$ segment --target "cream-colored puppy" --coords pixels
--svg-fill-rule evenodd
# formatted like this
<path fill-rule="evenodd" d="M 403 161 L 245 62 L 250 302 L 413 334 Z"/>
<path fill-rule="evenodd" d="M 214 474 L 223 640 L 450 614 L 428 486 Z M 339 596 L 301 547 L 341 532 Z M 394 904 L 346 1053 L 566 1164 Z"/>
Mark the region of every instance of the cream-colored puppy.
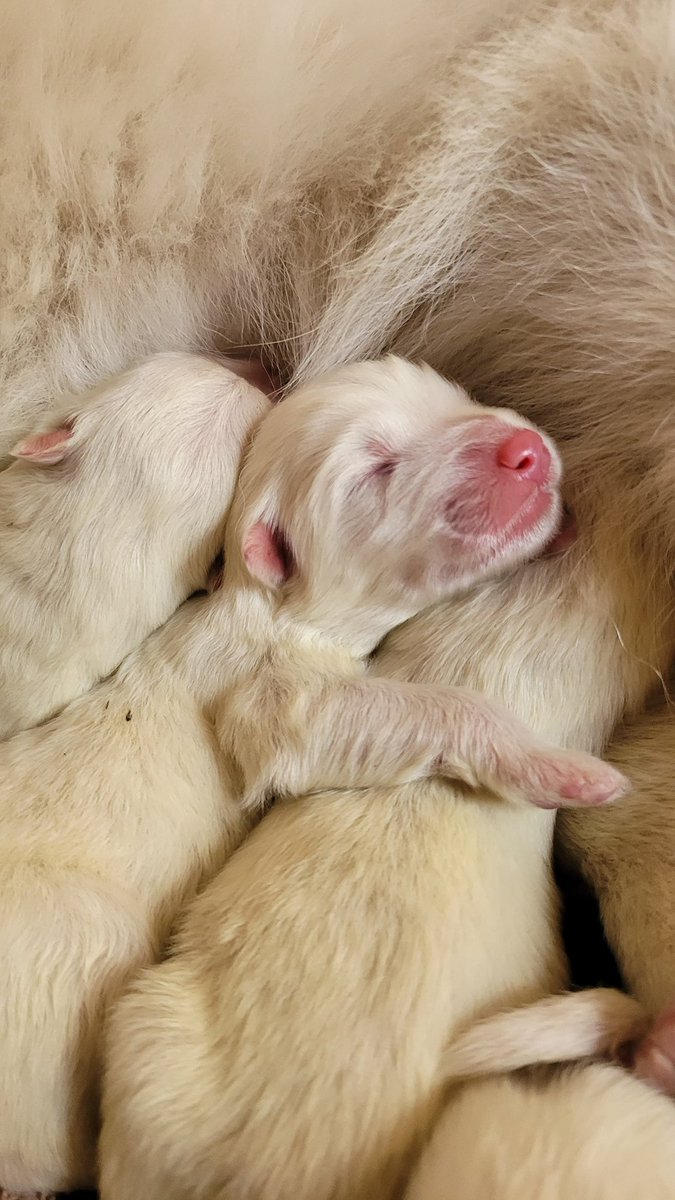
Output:
<path fill-rule="evenodd" d="M 187 607 L 121 667 L 116 677 L 70 707 L 47 727 L 14 737 L 1 750 L 0 828 L 4 850 L 0 942 L 7 965 L 0 1020 L 5 1049 L 0 1067 L 0 1183 L 15 1188 L 68 1188 L 93 1178 L 96 1070 L 102 1013 L 137 963 L 154 959 L 178 905 L 227 853 L 246 830 L 242 809 L 257 813 L 268 796 L 327 784 L 446 773 L 493 785 L 509 795 L 546 806 L 604 802 L 624 789 L 622 776 L 595 760 L 546 749 L 509 717 L 471 694 L 364 681 L 361 660 L 389 628 L 433 600 L 534 551 L 553 533 L 559 517 L 559 463 L 552 445 L 515 416 L 482 410 L 431 370 L 392 360 L 343 372 L 287 402 L 256 438 L 230 533 L 223 590 L 213 598 Z M 265 405 L 262 395 L 250 389 L 219 414 L 222 425 L 237 412 L 242 436 Z M 230 459 L 219 466 L 232 485 L 238 440 L 230 436 Z M 217 737 L 227 752 L 232 784 L 218 752 Z M 419 428 L 420 391 L 427 415 Z M 260 720 L 266 737 L 254 735 Z"/>
<path fill-rule="evenodd" d="M 71 1186 L 91 1177 L 97 1116 L 92 1091 L 103 999 L 121 986 L 131 963 L 153 953 L 167 903 L 213 855 L 202 812 L 194 812 L 193 789 L 202 790 L 216 826 L 227 836 L 218 765 L 208 759 L 186 780 L 179 755 L 197 718 L 187 702 L 174 712 L 171 671 L 165 680 L 148 643 L 116 675 L 73 703 L 44 726 L 19 733 L 0 745 L 0 943 L 6 968 L 0 1003 L 0 1184 L 28 1188 Z M 219 545 L 247 437 L 270 405 L 263 393 L 215 361 L 188 355 L 166 355 L 128 373 L 98 405 L 77 415 L 72 439 L 83 446 L 73 465 L 73 477 L 82 480 L 81 496 L 68 475 L 44 481 L 45 505 L 60 491 L 77 507 L 77 515 L 64 514 L 66 550 L 57 564 L 75 621 L 78 602 L 83 613 L 73 632 L 83 637 L 89 584 L 98 625 L 110 609 L 113 637 L 101 626 L 102 655 L 121 644 L 125 611 L 116 623 L 116 604 L 126 611 L 126 636 L 142 636 L 205 577 Z M 94 659 L 97 643 L 84 647 L 79 663 L 90 653 L 88 669 L 72 677 L 80 687 L 111 658 Z M 150 778 L 159 807 L 149 825 L 143 797 Z M 189 840 L 188 866 L 184 855 L 173 872 L 170 850 L 185 837 Z M 140 694 L 158 717 L 151 740 L 143 740 L 152 718 L 135 707 Z M 61 644 L 54 671 L 66 658 Z M 106 581 L 100 568 L 99 553 L 109 572 Z"/>
<path fill-rule="evenodd" d="M 204 583 L 208 566 L 217 552 L 232 487 L 232 465 L 249 424 L 245 401 L 240 421 L 234 399 L 243 393 L 239 376 L 256 379 L 255 365 L 178 353 L 159 354 L 107 382 L 89 396 L 61 399 L 50 426 L 23 439 L 13 450 L 18 460 L 0 475 L 0 739 L 47 718 L 113 670 L 129 652 L 166 619 L 190 593 Z"/>
<path fill-rule="evenodd" d="M 484 1080 L 456 1089 L 412 1178 L 405 1200 L 592 1200 L 672 1200 L 675 1195 L 675 1111 L 673 1104 L 615 1066 L 597 1064 L 552 1073 L 547 1071 L 521 1077 Z"/>
<path fill-rule="evenodd" d="M 507 1200 L 571 1200 L 592 1195 L 600 1200 L 640 1200 L 644 1196 L 670 1200 L 675 1196 L 675 1107 L 615 1066 L 583 1065 L 571 1070 L 539 1070 L 515 1077 L 494 1077 L 530 1065 L 618 1054 L 627 1062 L 635 1059 L 650 1083 L 658 1082 L 658 1048 L 663 1039 L 658 1025 L 648 1033 L 648 1012 L 633 999 L 608 989 L 596 989 L 550 999 L 481 1021 L 454 1040 L 442 1057 L 442 1081 L 445 1086 L 486 1075 L 494 1078 L 455 1087 L 412 1176 L 406 1200 L 483 1200 L 486 1196 Z"/>
<path fill-rule="evenodd" d="M 67 709 L 46 728 L 15 736 L 0 751 L 0 833 L 2 837 L 0 948 L 6 972 L 0 1002 L 0 1184 L 14 1189 L 71 1187 L 92 1180 L 101 1025 L 107 1006 L 139 964 L 154 960 L 179 906 L 225 857 L 270 796 L 358 782 L 446 774 L 485 784 L 530 804 L 602 803 L 623 791 L 625 779 L 590 756 L 550 749 L 507 714 L 471 693 L 364 678 L 363 659 L 391 626 L 443 595 L 526 556 L 545 543 L 557 525 L 559 464 L 552 445 L 512 414 L 483 410 L 428 368 L 388 360 L 351 368 L 302 391 L 272 412 L 255 439 L 228 529 L 223 587 L 210 598 L 188 605 L 122 665 L 116 677 Z M 265 404 L 260 393 L 251 391 L 250 423 Z"/>
<path fill-rule="evenodd" d="M 229 672 L 231 682 L 216 710 L 216 728 L 246 806 L 258 809 L 267 797 L 310 792 L 321 786 L 364 786 L 445 773 L 548 808 L 572 794 L 591 802 L 588 784 L 563 782 L 559 772 L 590 759 L 550 755 L 474 693 L 365 676 L 360 661 L 390 627 L 434 600 L 541 545 L 552 528 L 551 487 L 559 472 L 550 444 L 509 412 L 481 409 L 428 369 L 391 359 L 348 369 L 301 391 L 272 413 L 257 435 L 242 481 L 242 504 L 229 525 L 224 592 L 201 645 L 220 646 L 222 668 L 210 650 L 211 688 Z M 335 1085 L 325 1061 L 346 1050 L 342 1030 L 324 1017 L 322 988 L 349 948 L 360 960 L 340 983 L 350 992 L 341 1019 L 347 1020 L 366 979 L 386 992 L 395 969 L 399 926 L 394 905 L 386 919 L 373 890 L 356 910 L 350 896 L 371 870 L 395 882 L 400 870 L 391 842 L 408 859 L 399 901 L 413 915 L 419 895 L 438 887 L 447 869 L 435 838 L 406 854 L 410 826 L 395 795 L 384 793 L 361 804 L 347 793 L 279 804 L 196 903 L 179 937 L 177 957 L 150 973 L 121 1005 L 113 1021 L 101 1156 L 103 1196 L 110 1198 L 293 1194 L 289 1179 L 309 1197 L 317 1183 L 307 1161 L 317 1151 L 311 1129 L 305 1146 L 302 1119 Z M 416 812 L 430 830 L 445 805 L 455 811 L 454 794 L 442 785 Z M 386 972 L 370 953 L 371 938 L 385 918 L 393 942 Z M 377 841 L 376 861 L 354 858 L 355 839 L 367 827 Z M 419 921 L 419 974 L 412 968 L 408 986 L 424 987 L 425 923 Z M 281 1175 L 273 1147 L 291 1125 L 295 1131 Z M 382 1032 L 394 1058 L 404 1009 Z M 343 1116 L 358 1141 L 364 1115 L 355 1107 Z M 246 582 L 239 548 L 249 572 L 268 586 L 262 589 Z M 315 810 L 321 832 L 335 830 L 327 842 L 316 842 Z M 309 1088 L 304 1094 L 292 1084 L 296 1067 Z M 460 833 L 455 849 L 461 861 L 467 847 Z M 361 1073 L 358 1055 L 343 1068 Z M 327 1195 L 334 1184 L 326 1172 L 321 1185 Z M 485 811 L 511 807 L 486 800 Z M 286 1044 L 284 1013 L 293 1017 Z M 428 1058 L 420 1047 L 419 1072 Z M 376 1052 L 367 1070 L 378 1070 Z"/>
<path fill-rule="evenodd" d="M 179 936 L 177 956 L 145 977 L 121 1004 L 113 1020 L 102 1144 L 102 1184 L 105 1200 L 144 1196 L 277 1200 L 380 1200 L 396 1194 L 418 1143 L 426 1136 L 441 1102 L 442 1055 L 455 1033 L 477 1016 L 559 990 L 565 984 L 565 962 L 556 928 L 557 905 L 550 868 L 552 815 L 508 804 L 467 802 L 465 794 L 442 781 L 309 797 L 275 807 L 195 904 Z M 637 543 L 596 488 L 594 473 L 578 469 L 571 496 L 582 493 L 589 518 L 567 555 L 538 559 L 505 579 L 490 581 L 409 623 L 392 635 L 375 662 L 379 673 L 415 684 L 455 683 L 497 696 L 546 737 L 595 750 L 602 746 L 622 710 L 642 703 L 653 676 L 647 663 L 667 653 L 667 628 L 660 644 L 653 637 L 664 596 L 625 567 L 635 560 L 649 567 L 649 544 Z M 310 712 L 298 706 L 299 726 L 309 730 L 318 704 Z M 638 652 L 628 656 L 616 635 L 615 622 Z"/>

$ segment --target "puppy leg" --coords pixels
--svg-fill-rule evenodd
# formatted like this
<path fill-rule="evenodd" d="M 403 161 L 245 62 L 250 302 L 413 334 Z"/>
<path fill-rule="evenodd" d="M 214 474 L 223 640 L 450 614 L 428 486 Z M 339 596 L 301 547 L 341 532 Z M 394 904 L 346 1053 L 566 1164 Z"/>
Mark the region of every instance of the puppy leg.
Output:
<path fill-rule="evenodd" d="M 474 787 L 489 787 L 493 793 L 542 808 L 600 805 L 621 796 L 629 784 L 616 769 L 587 754 L 548 747 L 519 720 L 469 689 L 440 687 L 369 677 L 298 690 L 280 712 L 266 714 L 268 727 L 276 726 L 267 763 L 262 761 L 251 723 L 258 727 L 264 696 L 251 705 L 251 696 L 242 690 L 229 700 L 218 721 L 225 741 L 235 740 L 237 757 L 245 780 L 246 805 L 256 807 L 268 792 L 298 795 L 329 788 L 371 787 L 405 783 L 434 775 L 457 778 Z"/>

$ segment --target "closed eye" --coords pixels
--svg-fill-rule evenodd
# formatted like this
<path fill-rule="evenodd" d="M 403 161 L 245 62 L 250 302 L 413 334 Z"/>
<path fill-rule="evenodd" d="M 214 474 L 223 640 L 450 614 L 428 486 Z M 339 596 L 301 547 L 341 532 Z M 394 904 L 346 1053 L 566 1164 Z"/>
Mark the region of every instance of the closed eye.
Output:
<path fill-rule="evenodd" d="M 392 475 L 398 464 L 396 459 L 392 458 L 388 458 L 379 461 L 374 464 L 369 473 L 369 477 L 386 478 Z"/>
<path fill-rule="evenodd" d="M 400 456 L 395 455 L 388 446 L 379 440 L 371 439 L 364 448 L 366 452 L 365 460 L 360 454 L 357 467 L 358 473 L 354 478 L 350 491 L 356 492 L 374 482 L 383 486 L 387 484 L 400 462 Z"/>

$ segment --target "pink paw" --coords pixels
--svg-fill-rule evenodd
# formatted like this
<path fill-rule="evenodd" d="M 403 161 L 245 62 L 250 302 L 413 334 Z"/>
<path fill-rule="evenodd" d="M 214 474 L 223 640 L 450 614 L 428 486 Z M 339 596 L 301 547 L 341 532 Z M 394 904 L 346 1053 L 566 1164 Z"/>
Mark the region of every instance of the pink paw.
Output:
<path fill-rule="evenodd" d="M 630 788 L 629 780 L 612 766 L 590 755 L 574 752 L 558 751 L 536 755 L 531 762 L 532 772 L 530 778 L 529 799 L 535 806 L 547 809 L 554 809 L 562 807 L 589 807 L 607 804 L 624 795 Z"/>

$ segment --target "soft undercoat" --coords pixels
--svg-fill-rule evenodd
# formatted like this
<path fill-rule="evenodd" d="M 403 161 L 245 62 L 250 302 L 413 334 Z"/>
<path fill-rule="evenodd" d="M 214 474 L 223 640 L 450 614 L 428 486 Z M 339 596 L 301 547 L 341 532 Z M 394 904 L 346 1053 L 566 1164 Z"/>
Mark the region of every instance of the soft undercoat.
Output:
<path fill-rule="evenodd" d="M 675 1116 L 672 1103 L 617 1067 L 597 1064 L 555 1072 L 543 1071 L 529 1077 L 492 1079 L 465 1085 L 454 1093 L 406 1193 L 406 1200 L 542 1200 L 576 1200 L 586 1196 L 598 1200 L 672 1200 L 675 1195 Z"/>

